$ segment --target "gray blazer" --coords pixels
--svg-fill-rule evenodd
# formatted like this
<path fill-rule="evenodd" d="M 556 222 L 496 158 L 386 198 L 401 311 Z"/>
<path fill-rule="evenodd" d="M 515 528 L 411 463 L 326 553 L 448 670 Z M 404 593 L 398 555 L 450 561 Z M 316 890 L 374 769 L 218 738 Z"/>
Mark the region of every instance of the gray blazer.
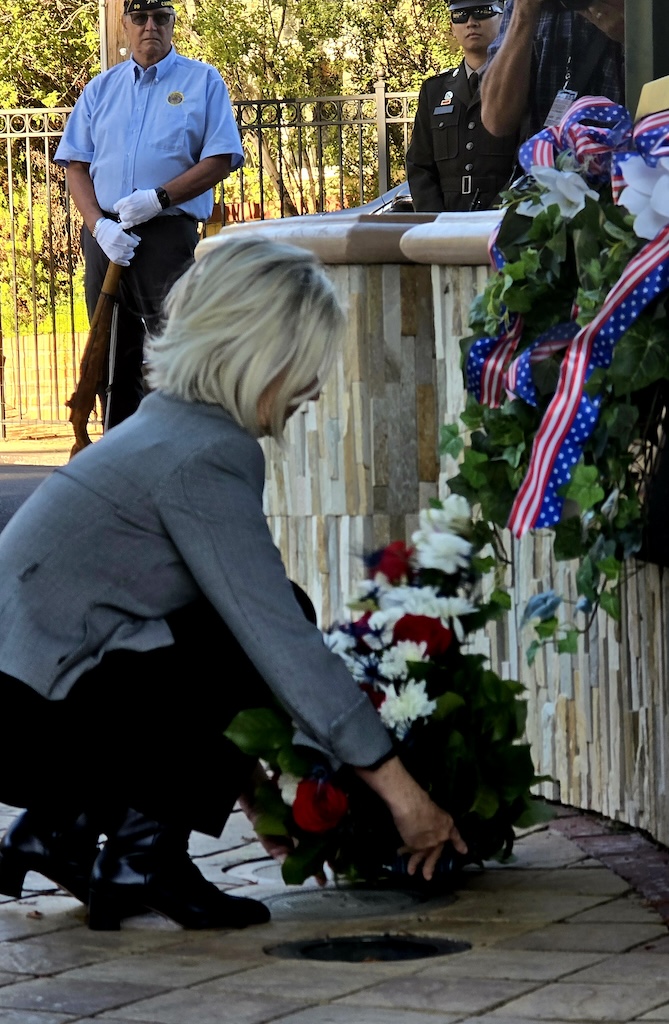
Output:
<path fill-rule="evenodd" d="M 392 744 L 367 696 L 359 690 L 339 657 L 328 650 L 318 629 L 303 617 L 263 514 L 264 458 L 260 445 L 220 407 L 184 402 L 156 391 L 145 398 L 137 412 L 43 481 L 0 533 L 0 669 L 51 699 L 62 699 L 82 674 L 96 665 L 107 651 L 121 648 L 144 652 L 174 642 L 164 616 L 204 594 L 212 603 L 297 726 L 298 740 L 324 752 L 334 764 L 371 765 L 388 753 Z M 226 678 L 224 663 L 220 664 L 221 686 L 244 686 L 243 680 Z"/>

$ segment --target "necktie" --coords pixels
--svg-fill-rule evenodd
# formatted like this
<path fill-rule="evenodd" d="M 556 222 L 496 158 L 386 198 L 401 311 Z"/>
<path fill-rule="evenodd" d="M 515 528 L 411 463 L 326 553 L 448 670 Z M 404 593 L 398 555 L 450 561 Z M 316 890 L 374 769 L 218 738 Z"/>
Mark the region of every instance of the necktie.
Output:
<path fill-rule="evenodd" d="M 478 73 L 474 72 L 469 76 L 468 83 L 470 92 L 470 96 L 473 98 L 477 91 L 479 82 L 479 78 Z"/>

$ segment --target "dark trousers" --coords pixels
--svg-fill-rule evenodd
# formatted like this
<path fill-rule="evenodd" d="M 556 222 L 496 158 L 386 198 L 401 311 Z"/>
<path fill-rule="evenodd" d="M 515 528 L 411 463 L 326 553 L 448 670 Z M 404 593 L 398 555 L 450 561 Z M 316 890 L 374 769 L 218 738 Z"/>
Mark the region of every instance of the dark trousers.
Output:
<path fill-rule="evenodd" d="M 0 720 L 3 724 L 3 769 L 0 773 L 0 801 L 19 807 L 65 809 L 78 814 L 84 809 L 103 825 L 107 816 L 113 820 L 120 808 L 132 807 L 154 819 L 218 836 L 255 765 L 255 760 L 241 753 L 222 733 L 235 715 L 244 708 L 269 705 L 273 700 L 263 680 L 211 605 L 203 598 L 168 617 L 175 645 L 147 652 L 116 651 L 108 653 L 97 667 L 82 676 L 64 701 L 48 701 L 20 682 L 0 673 Z M 312 604 L 298 587 L 295 592 L 307 616 L 315 620 Z"/>
<path fill-rule="evenodd" d="M 198 238 L 197 224 L 190 216 L 179 215 L 155 218 L 131 230 L 141 238 L 128 267 L 124 268 L 120 279 L 116 354 L 111 391 L 107 397 L 108 374 L 106 367 L 104 379 L 100 381 L 98 392 L 104 413 L 109 400 L 108 427 L 114 426 L 135 412 L 144 394 L 142 366 L 145 333 L 158 329 L 162 302 L 170 287 L 191 263 Z M 84 225 L 80 239 L 85 259 L 85 290 L 88 313 L 91 320 L 99 297 L 109 260 Z"/>

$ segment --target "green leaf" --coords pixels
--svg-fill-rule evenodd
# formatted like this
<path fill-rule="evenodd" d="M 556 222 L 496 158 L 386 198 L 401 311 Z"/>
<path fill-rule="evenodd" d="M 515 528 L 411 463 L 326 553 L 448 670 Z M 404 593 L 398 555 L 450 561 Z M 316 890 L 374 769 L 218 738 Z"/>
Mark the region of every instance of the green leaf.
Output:
<path fill-rule="evenodd" d="M 596 564 L 597 568 L 601 571 L 607 580 L 612 581 L 619 579 L 622 568 L 622 563 L 617 559 L 611 555 L 603 559 L 597 560 Z"/>
<path fill-rule="evenodd" d="M 534 630 L 541 639 L 551 639 L 554 635 L 558 627 L 558 619 L 554 617 L 535 623 Z"/>
<path fill-rule="evenodd" d="M 542 645 L 540 641 L 534 639 L 526 650 L 526 659 L 528 666 L 532 666 Z"/>
<path fill-rule="evenodd" d="M 490 595 L 490 603 L 498 605 L 501 608 L 505 610 L 510 610 L 512 606 L 511 595 L 506 591 L 496 588 Z"/>
<path fill-rule="evenodd" d="M 491 571 L 497 564 L 497 560 L 492 556 L 481 557 L 477 556 L 473 556 L 471 562 L 473 572 L 478 575 L 484 575 Z"/>
<path fill-rule="evenodd" d="M 431 717 L 432 720 L 441 721 L 466 704 L 463 697 L 453 691 L 448 691 L 436 699 L 436 707 Z"/>
<path fill-rule="evenodd" d="M 299 778 L 306 776 L 312 767 L 312 763 L 304 756 L 298 753 L 296 749 L 291 744 L 281 748 L 277 756 L 277 765 L 282 772 L 290 774 Z"/>
<path fill-rule="evenodd" d="M 480 785 L 477 790 L 475 798 L 469 810 L 484 819 L 491 819 L 499 809 L 499 799 L 497 794 L 490 786 Z"/>
<path fill-rule="evenodd" d="M 440 434 L 439 447 L 439 453 L 457 459 L 463 450 L 465 443 L 463 438 L 461 437 L 459 428 L 457 424 L 451 424 L 447 425 L 442 425 Z"/>
<path fill-rule="evenodd" d="M 269 814 L 265 814 L 261 813 L 257 818 L 253 827 L 257 835 L 270 836 L 289 835 L 289 830 L 285 820 Z"/>
<path fill-rule="evenodd" d="M 295 851 L 289 854 L 283 862 L 281 871 L 284 882 L 289 885 L 300 885 L 310 877 L 322 872 L 328 848 L 328 842 L 311 837 L 300 841 L 299 845 Z"/>
<path fill-rule="evenodd" d="M 569 483 L 564 490 L 565 496 L 577 502 L 582 513 L 587 511 L 603 500 L 605 496 L 605 492 L 599 483 L 600 473 L 597 467 L 584 465 L 581 461 L 574 469 Z"/>
<path fill-rule="evenodd" d="M 669 349 L 666 343 L 666 338 L 650 324 L 646 323 L 630 329 L 616 345 L 611 366 L 611 374 L 617 394 L 628 394 L 633 391 L 637 391 L 662 378 L 669 377 Z"/>
<path fill-rule="evenodd" d="M 530 798 L 526 803 L 525 809 L 515 820 L 514 825 L 518 828 L 526 829 L 536 825 L 545 823 L 555 818 L 555 810 L 543 800 L 536 798 Z"/>
<path fill-rule="evenodd" d="M 557 649 L 559 654 L 566 654 L 573 655 L 578 653 L 578 642 L 579 632 L 575 629 L 567 629 L 563 637 L 559 638 L 557 642 Z"/>
<path fill-rule="evenodd" d="M 279 714 L 270 708 L 254 708 L 239 712 L 224 732 L 225 736 L 238 746 L 242 753 L 272 761 L 272 755 L 282 747 L 292 743 L 293 730 L 288 718 L 282 719 Z"/>
<path fill-rule="evenodd" d="M 583 595 L 588 598 L 594 603 L 597 599 L 597 582 L 599 578 L 599 574 L 589 554 L 581 562 L 576 572 L 576 583 L 578 593 Z"/>
<path fill-rule="evenodd" d="M 581 556 L 583 552 L 583 545 L 581 521 L 579 516 L 573 516 L 556 524 L 554 531 L 553 552 L 557 561 L 570 560 Z"/>
<path fill-rule="evenodd" d="M 476 488 L 484 486 L 486 482 L 486 475 L 480 471 L 480 467 L 489 462 L 487 455 L 470 449 L 465 451 L 464 458 L 460 466 L 460 473 L 469 484 Z"/>
<path fill-rule="evenodd" d="M 600 594 L 600 604 L 603 610 L 612 618 L 616 621 L 620 621 L 621 613 L 619 593 L 605 590 Z"/>

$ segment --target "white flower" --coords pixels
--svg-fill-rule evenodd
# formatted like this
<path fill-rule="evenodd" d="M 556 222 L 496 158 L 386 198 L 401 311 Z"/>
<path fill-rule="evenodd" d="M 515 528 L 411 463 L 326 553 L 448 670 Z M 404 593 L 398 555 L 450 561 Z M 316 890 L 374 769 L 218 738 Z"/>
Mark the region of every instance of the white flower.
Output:
<path fill-rule="evenodd" d="M 649 167 L 641 156 L 632 155 L 621 165 L 621 172 L 627 186 L 622 192 L 618 204 L 624 206 L 635 216 L 634 231 L 638 237 L 652 240 L 669 221 L 669 159 L 661 159 L 656 167 Z"/>
<path fill-rule="evenodd" d="M 324 633 L 323 638 L 325 645 L 334 653 L 344 658 L 348 652 L 355 647 L 356 641 L 354 637 L 340 629 L 336 629 L 331 632 Z"/>
<path fill-rule="evenodd" d="M 409 671 L 408 666 L 411 663 L 428 661 L 426 654 L 427 646 L 425 642 L 417 643 L 413 641 L 400 641 L 384 653 L 379 662 L 379 671 L 386 679 L 406 679 Z"/>
<path fill-rule="evenodd" d="M 472 517 L 470 505 L 462 495 L 452 494 L 443 500 L 441 508 L 431 507 L 420 511 L 419 516 L 420 530 L 427 533 L 431 530 L 448 533 L 455 533 L 461 536 L 465 536 L 470 532 L 472 524 Z"/>
<path fill-rule="evenodd" d="M 401 612 L 396 613 L 396 609 L 390 612 L 375 611 L 370 617 L 368 621 L 368 629 L 363 638 L 368 647 L 373 650 L 379 650 L 390 645 L 393 637 L 393 629 L 396 622 L 401 616 Z"/>
<path fill-rule="evenodd" d="M 357 582 L 355 599 L 358 601 L 375 600 L 380 590 L 388 589 L 390 585 L 386 576 L 381 573 L 376 573 L 373 579 L 363 579 Z"/>
<path fill-rule="evenodd" d="M 410 680 L 402 685 L 398 693 L 393 686 L 380 686 L 387 696 L 379 709 L 380 718 L 385 726 L 394 731 L 399 740 L 404 738 L 412 723 L 422 717 L 429 717 L 436 707 L 436 702 L 427 698 L 425 691 L 425 681 Z"/>
<path fill-rule="evenodd" d="M 460 570 L 469 568 L 472 547 L 471 543 L 454 533 L 443 533 L 433 532 L 427 535 L 418 530 L 412 537 L 415 548 L 415 559 L 422 568 L 439 570 L 449 575 L 457 574 Z"/>
<path fill-rule="evenodd" d="M 380 597 L 379 606 L 381 611 L 394 614 L 394 623 L 405 614 L 420 615 L 439 617 L 437 601 L 439 600 L 437 589 L 433 586 L 419 587 L 412 587 L 407 585 L 394 587 Z M 374 613 L 373 618 L 380 613 Z"/>
<path fill-rule="evenodd" d="M 282 772 L 278 779 L 278 785 L 283 802 L 291 807 L 296 797 L 298 785 L 302 780 L 298 777 L 287 772 Z"/>
<path fill-rule="evenodd" d="M 599 194 L 591 188 L 580 174 L 572 171 L 561 171 L 554 168 L 533 165 L 530 172 L 532 176 L 545 190 L 542 194 L 518 204 L 517 213 L 533 218 L 552 205 L 557 205 L 563 217 L 570 220 L 585 207 L 586 196 L 599 201 Z"/>
<path fill-rule="evenodd" d="M 464 629 L 460 621 L 460 617 L 476 612 L 478 610 L 475 604 L 468 598 L 459 596 L 439 598 L 439 616 L 443 625 L 452 628 L 455 634 L 457 639 L 460 643 L 464 642 L 465 636 Z"/>

